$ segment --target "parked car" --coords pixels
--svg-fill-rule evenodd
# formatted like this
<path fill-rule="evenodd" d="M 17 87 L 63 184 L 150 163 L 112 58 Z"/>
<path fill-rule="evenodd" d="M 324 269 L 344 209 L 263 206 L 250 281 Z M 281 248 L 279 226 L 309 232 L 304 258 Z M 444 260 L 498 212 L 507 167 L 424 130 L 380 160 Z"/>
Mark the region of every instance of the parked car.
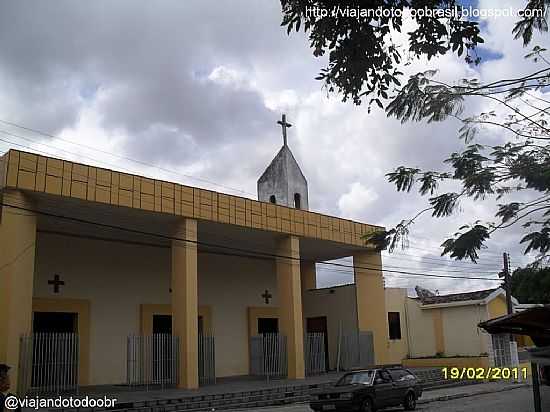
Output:
<path fill-rule="evenodd" d="M 366 412 L 370 412 L 386 407 L 402 405 L 408 410 L 414 410 L 416 406 L 416 400 L 423 394 L 419 379 L 410 371 L 401 367 L 381 367 L 345 373 L 333 386 L 312 393 L 310 401 L 310 408 L 316 412 L 332 410 L 356 410 Z"/>

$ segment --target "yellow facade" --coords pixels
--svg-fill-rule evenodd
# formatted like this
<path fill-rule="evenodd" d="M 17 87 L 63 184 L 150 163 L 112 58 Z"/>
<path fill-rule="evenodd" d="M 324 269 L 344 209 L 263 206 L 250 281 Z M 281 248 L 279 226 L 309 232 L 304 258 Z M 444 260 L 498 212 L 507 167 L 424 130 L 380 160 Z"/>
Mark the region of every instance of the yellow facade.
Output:
<path fill-rule="evenodd" d="M 303 339 L 303 326 L 302 303 L 300 269 L 300 264 L 299 259 L 300 255 L 299 244 L 299 239 L 293 236 L 289 236 L 280 240 L 278 251 L 279 255 L 292 257 L 292 259 L 286 258 L 276 258 L 276 265 L 277 281 L 280 303 L 279 313 L 280 325 L 280 333 L 287 337 L 288 362 L 288 377 L 291 379 L 304 379 L 305 373 Z"/>
<path fill-rule="evenodd" d="M 36 230 L 36 217 L 33 213 L 20 211 L 6 206 L 0 206 L 0 282 L 1 286 L 0 291 L 0 363 L 5 363 L 12 366 L 11 377 L 13 381 L 17 383 L 19 358 L 19 338 L 23 335 L 30 335 L 32 328 L 32 307 L 35 258 Z M 13 195 L 12 199 L 18 203 L 30 209 L 32 206 L 24 196 L 18 193 Z"/>
<path fill-rule="evenodd" d="M 14 366 L 12 377 L 16 382 L 20 335 L 32 333 L 33 289 L 37 225 L 37 217 L 31 212 L 36 206 L 29 198 L 55 209 L 57 204 L 77 208 L 85 202 L 98 205 L 98 214 L 105 213 L 99 206 L 108 205 L 121 211 L 142 210 L 164 215 L 163 224 L 170 225 L 175 240 L 154 246 L 171 250 L 165 261 L 170 263 L 171 304 L 167 299 L 160 305 L 137 302 L 140 332 L 146 334 L 152 330 L 152 315 L 172 313 L 172 333 L 180 338 L 180 387 L 189 389 L 198 388 L 198 315 L 203 316 L 205 330 L 214 333 L 211 307 L 198 305 L 198 221 L 238 226 L 242 229 L 261 229 L 277 241 L 275 263 L 277 294 L 276 307 L 249 308 L 250 335 L 257 333 L 257 318 L 262 312 L 279 318 L 280 332 L 287 337 L 289 379 L 304 378 L 304 325 L 302 306 L 303 291 L 316 288 L 315 262 L 300 260 L 300 240 L 317 239 L 309 244 L 309 251 L 318 240 L 337 242 L 334 248 L 336 255 L 342 254 L 343 243 L 350 254 L 362 250 L 354 256 L 354 265 L 381 265 L 380 254 L 368 252 L 363 236 L 377 229 L 371 225 L 239 197 L 14 150 L 0 157 L 0 187 L 3 201 L 18 208 L 2 207 L 0 217 L 0 280 L 3 286 L 0 290 L 0 361 Z M 356 269 L 358 323 L 360 330 L 373 331 L 376 362 L 383 363 L 387 358 L 387 320 L 385 312 L 382 271 Z M 82 299 L 35 299 L 34 311 L 68 311 L 78 313 L 81 347 L 79 384 L 98 384 L 95 372 L 90 372 L 91 319 L 90 307 L 94 303 L 86 296 L 75 296 Z M 65 236 L 81 236 L 79 223 L 72 222 L 73 226 Z M 140 213 L 140 219 L 148 224 L 146 213 Z M 330 249 L 331 243 L 325 241 L 323 253 Z M 63 204 L 70 199 L 80 200 Z M 243 309 L 242 320 L 247 315 Z M 66 258 L 58 255 L 57 260 Z"/>
<path fill-rule="evenodd" d="M 442 313 L 442 309 L 433 309 L 432 312 L 433 320 L 433 324 L 435 339 L 436 354 L 445 354 L 445 344 L 443 318 Z"/>
<path fill-rule="evenodd" d="M 377 227 L 308 211 L 295 209 L 183 185 L 110 170 L 15 150 L 11 150 L 0 158 L 0 169 L 5 170 L 5 175 L 0 185 L 13 189 L 25 190 L 106 204 L 131 208 L 258 229 L 332 241 L 359 246 L 364 246 L 363 236 L 377 229 Z"/>
<path fill-rule="evenodd" d="M 417 368 L 449 367 L 468 368 L 475 368 L 479 367 L 486 368 L 489 366 L 489 361 L 487 356 L 478 356 L 476 357 L 438 357 L 422 359 L 404 359 L 402 363 L 404 367 Z"/>
<path fill-rule="evenodd" d="M 302 292 L 309 290 L 316 289 L 316 269 L 315 262 L 302 261 L 300 265 L 301 283 Z"/>
<path fill-rule="evenodd" d="M 178 386 L 182 388 L 191 389 L 198 389 L 198 306 L 197 265 L 197 247 L 196 243 L 181 241 L 172 241 L 172 277 L 171 281 L 172 287 L 172 334 L 180 338 L 180 372 L 181 376 Z M 189 219 L 180 221 L 176 237 L 197 241 L 197 221 Z"/>
<path fill-rule="evenodd" d="M 489 318 L 491 319 L 502 316 L 507 314 L 507 306 L 505 297 L 501 296 L 498 296 L 498 297 L 490 301 L 488 305 Z"/>
<path fill-rule="evenodd" d="M 378 364 L 386 363 L 388 358 L 388 329 L 383 276 L 382 269 L 381 253 L 366 251 L 353 255 L 353 264 L 355 268 L 355 277 L 357 300 L 358 325 L 360 331 L 371 331 L 373 334 L 374 342 L 375 362 Z"/>

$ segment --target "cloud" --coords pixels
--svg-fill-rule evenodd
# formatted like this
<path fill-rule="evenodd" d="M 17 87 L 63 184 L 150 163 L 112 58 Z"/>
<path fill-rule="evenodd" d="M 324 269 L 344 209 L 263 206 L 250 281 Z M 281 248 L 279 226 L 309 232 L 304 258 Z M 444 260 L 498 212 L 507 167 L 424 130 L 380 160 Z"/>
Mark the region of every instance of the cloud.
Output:
<path fill-rule="evenodd" d="M 365 209 L 379 198 L 378 194 L 372 190 L 365 187 L 359 182 L 355 182 L 351 184 L 348 192 L 342 195 L 338 201 L 338 206 L 341 212 L 341 216 L 350 219 L 358 219 L 363 214 Z"/>
<path fill-rule="evenodd" d="M 42 138 L 43 145 L 32 146 L 63 157 L 79 157 L 87 161 L 223 191 L 239 188 L 252 196 L 256 191 L 256 181 L 281 145 L 280 128 L 275 124 L 284 110 L 293 126 L 289 132 L 289 143 L 308 180 L 311 209 L 389 227 L 423 209 L 427 200 L 416 194 L 397 193 L 383 175 L 401 165 L 432 169 L 443 169 L 442 159 L 464 146 L 457 138 L 458 123 L 452 120 L 437 124 L 411 123 L 403 125 L 376 109 L 369 115 L 365 107 L 356 107 L 321 89 L 322 84 L 314 79 L 327 60 L 313 58 L 307 38 L 301 33 L 288 36 L 280 26 L 281 12 L 279 3 L 250 0 L 223 2 L 198 0 L 151 2 L 144 1 L 88 2 L 58 1 L 51 3 L 26 1 L 4 2 L 0 19 L 0 113 L 9 119 L 103 151 L 99 152 L 56 139 Z M 484 47 L 500 57 L 472 68 L 452 54 L 431 61 L 417 60 L 405 68 L 407 74 L 438 67 L 440 79 L 451 82 L 462 77 L 478 76 L 484 81 L 531 70 L 532 66 L 521 58 L 526 51 L 519 41 L 511 41 L 514 19 L 488 19 L 483 26 L 487 41 Z M 465 221 L 493 215 L 494 203 L 463 203 L 463 215 L 437 221 L 426 215 L 414 225 L 412 245 L 428 250 L 411 249 L 384 258 L 388 266 L 408 267 L 411 272 L 442 273 L 449 270 L 480 271 L 480 267 L 439 259 L 440 243 Z M 526 262 L 517 243 L 521 229 L 515 228 L 493 239 L 482 260 L 483 268 L 497 271 L 502 250 L 510 251 L 517 266 Z M 489 286 L 487 282 L 418 278 L 387 274 L 387 285 L 412 286 L 417 283 L 442 291 Z M 329 271 L 323 274 L 325 284 L 345 282 L 351 278 Z M 482 0 L 479 7 L 503 7 L 520 4 L 519 0 L 500 2 Z M 156 165 L 164 169 L 160 170 L 107 154 L 113 153 Z M 472 112 L 490 107 L 484 101 L 468 102 Z M 504 136 L 489 131 L 480 137 L 496 142 Z M 0 142 L 0 151 L 10 145 Z M 192 180 L 191 174 L 207 180 Z"/>

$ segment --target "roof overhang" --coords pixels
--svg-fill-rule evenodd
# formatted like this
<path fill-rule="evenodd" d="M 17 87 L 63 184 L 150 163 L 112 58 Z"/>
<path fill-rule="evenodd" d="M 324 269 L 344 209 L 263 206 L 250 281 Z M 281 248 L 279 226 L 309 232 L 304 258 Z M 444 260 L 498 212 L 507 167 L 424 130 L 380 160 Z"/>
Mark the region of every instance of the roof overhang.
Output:
<path fill-rule="evenodd" d="M 500 296 L 505 297 L 505 292 L 502 288 L 498 288 L 483 299 L 469 300 L 452 302 L 421 305 L 421 309 L 433 309 L 449 307 L 454 307 L 474 305 L 487 305 L 491 301 L 495 299 Z M 512 296 L 512 302 L 515 306 L 520 303 Z"/>
<path fill-rule="evenodd" d="M 479 323 L 479 327 L 492 334 L 510 333 L 530 336 L 535 344 L 538 346 L 550 345 L 550 305 L 528 309 L 524 311 L 492 319 Z"/>

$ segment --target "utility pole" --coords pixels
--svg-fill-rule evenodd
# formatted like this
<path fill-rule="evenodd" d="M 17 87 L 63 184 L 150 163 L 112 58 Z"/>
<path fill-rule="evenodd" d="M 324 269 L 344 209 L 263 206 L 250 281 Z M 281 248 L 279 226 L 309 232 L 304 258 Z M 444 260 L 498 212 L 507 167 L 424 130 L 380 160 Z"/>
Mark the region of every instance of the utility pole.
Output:
<path fill-rule="evenodd" d="M 506 295 L 507 312 L 509 315 L 513 313 L 512 301 L 511 296 L 511 279 L 509 267 L 509 256 L 505 251 L 503 254 L 504 271 L 503 269 L 504 283 Z"/>

